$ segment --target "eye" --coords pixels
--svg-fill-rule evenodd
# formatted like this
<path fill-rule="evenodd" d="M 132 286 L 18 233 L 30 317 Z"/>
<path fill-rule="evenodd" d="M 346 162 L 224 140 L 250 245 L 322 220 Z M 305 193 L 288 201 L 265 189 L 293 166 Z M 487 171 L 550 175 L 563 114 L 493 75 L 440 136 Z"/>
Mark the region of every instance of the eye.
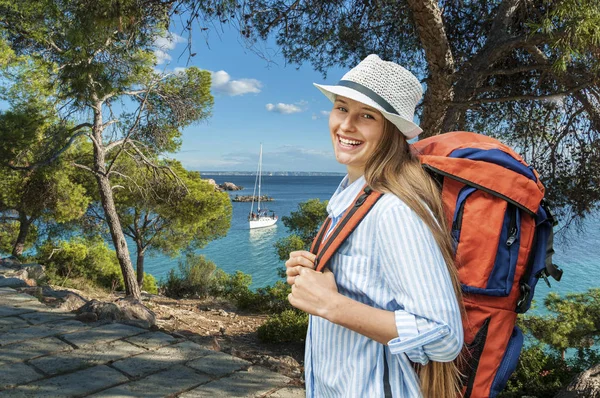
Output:
<path fill-rule="evenodd" d="M 367 119 L 371 119 L 375 120 L 375 117 L 370 114 L 364 114 L 363 117 Z"/>
<path fill-rule="evenodd" d="M 343 112 L 347 112 L 347 109 L 345 107 L 341 106 L 337 106 L 336 109 L 339 111 Z"/>

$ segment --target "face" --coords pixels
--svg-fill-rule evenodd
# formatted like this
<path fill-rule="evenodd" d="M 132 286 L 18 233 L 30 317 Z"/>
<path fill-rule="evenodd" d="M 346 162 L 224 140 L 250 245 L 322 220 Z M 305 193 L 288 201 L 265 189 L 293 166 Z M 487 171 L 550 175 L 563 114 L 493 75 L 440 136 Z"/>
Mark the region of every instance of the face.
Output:
<path fill-rule="evenodd" d="M 383 135 L 385 120 L 381 113 L 375 109 L 364 104 L 342 96 L 337 96 L 329 118 L 329 126 L 336 159 L 340 163 L 347 166 L 348 174 L 352 182 L 364 174 L 364 169 L 367 161 L 373 153 Z"/>

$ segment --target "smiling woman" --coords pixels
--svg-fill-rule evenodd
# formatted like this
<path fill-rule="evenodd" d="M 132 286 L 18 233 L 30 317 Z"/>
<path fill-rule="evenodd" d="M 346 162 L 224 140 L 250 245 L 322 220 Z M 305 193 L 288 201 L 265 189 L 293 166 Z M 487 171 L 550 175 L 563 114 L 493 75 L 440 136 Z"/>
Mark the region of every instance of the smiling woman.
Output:
<path fill-rule="evenodd" d="M 369 188 L 383 194 L 345 242 L 329 260 L 321 273 L 315 270 L 315 254 L 305 251 L 292 252 L 286 263 L 288 282 L 293 287 L 288 299 L 292 305 L 310 314 L 305 356 L 306 388 L 308 397 L 418 397 L 455 398 L 459 388 L 458 369 L 453 360 L 458 356 L 463 344 L 460 291 L 452 251 L 451 239 L 446 227 L 440 194 L 435 184 L 422 169 L 418 160 L 411 154 L 407 141 L 420 133 L 421 129 L 412 121 L 416 104 L 420 101 L 422 90 L 418 79 L 403 67 L 371 54 L 333 86 L 315 85 L 335 104 L 328 120 L 336 160 L 347 167 L 347 174 L 328 203 L 329 225 L 321 241 L 316 241 L 316 247 L 329 245 L 329 236 L 336 236 L 334 230 L 343 227 L 342 217 L 361 192 Z"/>
<path fill-rule="evenodd" d="M 338 96 L 335 101 L 329 120 L 329 124 L 336 160 L 347 167 L 349 178 L 349 182 L 353 182 L 364 174 L 364 168 L 368 160 L 374 152 L 382 137 L 385 118 L 379 111 L 349 98 Z"/>

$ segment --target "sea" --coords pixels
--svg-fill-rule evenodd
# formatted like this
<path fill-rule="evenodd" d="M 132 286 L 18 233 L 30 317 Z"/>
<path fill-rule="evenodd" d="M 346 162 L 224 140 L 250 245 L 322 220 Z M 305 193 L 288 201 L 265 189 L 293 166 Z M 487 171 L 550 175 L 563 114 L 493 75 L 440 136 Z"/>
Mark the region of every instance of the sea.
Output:
<path fill-rule="evenodd" d="M 233 202 L 233 213 L 230 230 L 225 237 L 212 241 L 198 252 L 213 262 L 220 268 L 229 273 L 239 270 L 252 276 L 252 288 L 258 288 L 272 284 L 279 280 L 277 269 L 285 265 L 279 260 L 274 247 L 275 242 L 290 234 L 280 219 L 273 227 L 249 230 L 247 219 L 251 203 Z M 554 262 L 564 270 L 563 278 L 559 283 L 550 279 L 551 288 L 542 280 L 538 283 L 535 297 L 540 307 L 545 296 L 551 291 L 563 295 L 574 292 L 584 292 L 590 288 L 600 287 L 600 213 L 585 220 L 579 232 L 572 228 L 556 238 Z M 262 175 L 262 193 L 272 197 L 275 201 L 264 203 L 268 209 L 274 211 L 280 218 L 298 210 L 299 203 L 314 198 L 327 201 L 336 189 L 343 176 L 298 176 Z M 218 183 L 231 182 L 244 190 L 228 192 L 232 198 L 236 195 L 252 195 L 256 176 L 246 175 L 214 175 L 203 173 L 203 178 L 212 178 Z M 165 278 L 170 269 L 176 268 L 182 258 L 172 258 L 162 255 L 148 256 L 145 261 L 146 271 L 158 279 Z M 135 261 L 134 252 L 131 258 Z"/>

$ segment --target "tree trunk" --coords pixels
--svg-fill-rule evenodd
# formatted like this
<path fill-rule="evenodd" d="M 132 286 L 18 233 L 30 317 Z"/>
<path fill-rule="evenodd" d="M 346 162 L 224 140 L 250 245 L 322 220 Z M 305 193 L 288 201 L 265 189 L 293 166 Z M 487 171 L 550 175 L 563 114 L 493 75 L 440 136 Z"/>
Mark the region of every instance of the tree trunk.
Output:
<path fill-rule="evenodd" d="M 420 126 L 423 130 L 421 137 L 427 137 L 443 133 L 442 124 L 445 117 L 448 104 L 454 97 L 453 85 L 454 61 L 449 42 L 445 31 L 442 13 L 437 1 L 431 0 L 407 0 L 411 9 L 419 37 L 424 50 L 428 66 L 429 77 L 427 81 L 427 88 L 423 102 L 423 112 L 421 118 Z"/>
<path fill-rule="evenodd" d="M 92 132 L 93 137 L 94 157 L 94 170 L 99 189 L 100 197 L 106 220 L 108 224 L 111 236 L 124 279 L 126 295 L 137 299 L 141 298 L 140 288 L 136 280 L 127 244 L 116 209 L 111 185 L 105 169 L 105 151 L 102 138 L 102 103 L 96 103 L 94 109 L 94 124 Z"/>
<path fill-rule="evenodd" d="M 137 281 L 139 287 L 142 288 L 143 284 L 144 274 L 144 265 L 145 251 L 143 247 L 142 249 L 140 242 L 137 242 L 137 259 L 136 263 Z"/>
<path fill-rule="evenodd" d="M 29 232 L 30 227 L 34 219 L 27 219 L 26 215 L 20 212 L 19 217 L 19 221 L 20 225 L 19 232 L 17 239 L 13 248 L 12 255 L 16 257 L 21 256 L 24 250 L 26 239 Z"/>

